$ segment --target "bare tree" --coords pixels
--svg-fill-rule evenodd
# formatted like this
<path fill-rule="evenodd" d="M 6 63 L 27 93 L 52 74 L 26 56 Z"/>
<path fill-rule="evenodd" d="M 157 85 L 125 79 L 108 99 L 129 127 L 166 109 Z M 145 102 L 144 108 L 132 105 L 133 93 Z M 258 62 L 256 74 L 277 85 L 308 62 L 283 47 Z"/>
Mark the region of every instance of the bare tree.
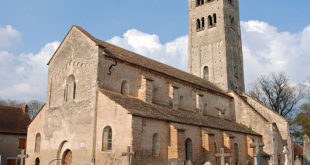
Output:
<path fill-rule="evenodd" d="M 17 107 L 21 106 L 23 103 L 16 100 L 13 100 L 9 99 L 5 100 L 0 98 L 0 105 L 4 106 L 8 106 Z"/>
<path fill-rule="evenodd" d="M 31 117 L 32 118 L 37 114 L 44 104 L 43 102 L 36 100 L 32 100 L 27 103 L 27 104 L 29 108 L 28 111 L 28 113 Z"/>
<path fill-rule="evenodd" d="M 303 85 L 294 85 L 290 84 L 290 79 L 284 74 L 286 73 L 281 73 L 277 74 L 273 73 L 269 76 L 262 76 L 260 77 L 253 83 L 251 88 L 249 92 L 249 95 L 258 101 L 262 102 L 264 104 L 272 109 L 281 115 L 285 117 L 288 117 L 291 112 L 295 110 L 294 108 L 299 101 L 305 97 L 306 91 L 305 92 L 306 87 Z"/>
<path fill-rule="evenodd" d="M 29 109 L 28 108 L 28 113 L 32 119 L 36 114 L 37 114 L 44 104 L 44 103 L 38 100 L 32 100 L 26 103 L 27 102 L 22 102 L 15 100 L 8 99 L 6 100 L 0 98 L 0 105 L 5 106 L 19 107 L 23 104 L 27 104 Z"/>

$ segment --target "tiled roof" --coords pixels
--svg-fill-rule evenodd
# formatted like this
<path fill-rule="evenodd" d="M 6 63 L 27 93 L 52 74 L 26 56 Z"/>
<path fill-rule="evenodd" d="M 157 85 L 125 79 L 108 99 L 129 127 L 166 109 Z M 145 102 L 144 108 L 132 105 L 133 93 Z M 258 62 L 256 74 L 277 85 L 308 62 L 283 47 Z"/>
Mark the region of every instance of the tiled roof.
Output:
<path fill-rule="evenodd" d="M 244 126 L 233 121 L 226 120 L 215 117 L 207 116 L 203 116 L 196 113 L 190 111 L 180 110 L 174 110 L 168 107 L 161 106 L 144 102 L 143 101 L 133 97 L 125 96 L 120 94 L 105 90 L 101 90 L 101 92 L 115 102 L 123 107 L 131 114 L 137 116 L 155 119 L 164 120 L 170 122 L 174 122 L 176 123 L 192 125 L 204 127 L 228 131 L 249 134 L 258 136 L 262 136 L 261 135 L 251 130 Z"/>
<path fill-rule="evenodd" d="M 218 87 L 210 82 L 204 79 L 200 78 L 196 76 L 175 68 L 170 66 L 151 59 L 138 54 L 127 50 L 106 42 L 100 40 L 94 37 L 82 28 L 78 26 L 74 25 L 73 27 L 75 27 L 78 29 L 92 40 L 98 45 L 103 47 L 107 56 L 113 58 L 114 58 L 145 68 L 167 75 L 175 79 L 179 80 L 184 81 L 193 85 L 199 86 L 201 88 L 206 89 L 213 92 L 224 95 L 231 98 L 231 97 Z"/>
<path fill-rule="evenodd" d="M 27 126 L 30 124 L 31 120 L 29 115 L 22 110 L 22 108 L 16 107 L 14 107 L 0 106 L 0 133 L 5 133 L 22 134 L 26 134 L 27 132 Z"/>

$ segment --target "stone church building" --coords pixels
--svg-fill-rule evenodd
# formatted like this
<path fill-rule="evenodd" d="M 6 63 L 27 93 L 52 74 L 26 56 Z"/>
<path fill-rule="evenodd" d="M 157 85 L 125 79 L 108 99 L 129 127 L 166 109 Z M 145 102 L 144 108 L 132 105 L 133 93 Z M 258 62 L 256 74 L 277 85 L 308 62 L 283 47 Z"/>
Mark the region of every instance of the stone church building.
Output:
<path fill-rule="evenodd" d="M 289 150 L 289 159 L 292 160 L 292 143 L 289 131 L 289 121 L 277 114 L 267 107 L 253 99 L 245 93 L 243 63 L 238 0 L 189 0 L 189 73 L 177 69 L 97 39 L 80 27 L 73 26 L 49 62 L 46 103 L 28 127 L 27 152 L 29 156 L 26 160 L 27 165 L 39 164 L 66 165 L 113 165 L 158 165 L 191 163 L 195 165 L 201 165 L 207 162 L 219 165 L 224 157 L 225 163 L 232 165 L 249 165 L 258 159 L 262 164 L 277 165 L 284 164 L 283 146 L 287 146 Z"/>

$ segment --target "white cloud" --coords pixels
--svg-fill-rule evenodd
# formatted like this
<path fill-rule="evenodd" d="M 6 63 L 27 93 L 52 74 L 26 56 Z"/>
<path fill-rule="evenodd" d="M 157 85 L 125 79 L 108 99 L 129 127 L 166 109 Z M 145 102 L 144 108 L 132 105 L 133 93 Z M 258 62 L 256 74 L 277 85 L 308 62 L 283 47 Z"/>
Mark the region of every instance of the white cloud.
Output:
<path fill-rule="evenodd" d="M 257 76 L 264 74 L 268 74 L 272 72 L 284 72 L 288 74 L 288 76 L 296 82 L 300 82 L 304 80 L 307 76 L 310 76 L 310 30 L 310 26 L 306 27 L 302 32 L 295 33 L 283 32 L 278 31 L 277 28 L 264 22 L 256 21 L 250 21 L 246 22 L 241 22 L 242 36 L 244 61 L 245 69 L 245 79 L 247 85 L 254 81 Z"/>
<path fill-rule="evenodd" d="M 35 54 L 31 53 L 27 54 L 24 53 L 19 55 L 15 55 L 5 51 L 0 51 L 0 77 L 2 78 L 0 82 L 0 98 L 7 98 L 25 101 L 28 101 L 32 99 L 45 100 L 46 87 L 47 81 L 47 70 L 48 68 L 46 64 L 56 50 L 60 43 L 56 41 L 47 44 L 41 49 L 39 53 Z"/>
<path fill-rule="evenodd" d="M 3 49 L 7 49 L 12 48 L 21 41 L 21 36 L 20 32 L 15 29 L 14 29 L 9 25 L 5 26 L 7 27 L 0 27 L 0 50 Z"/>
<path fill-rule="evenodd" d="M 303 31 L 297 33 L 279 32 L 276 27 L 264 22 L 256 21 L 248 21 L 246 22 L 241 22 L 244 61 L 245 79 L 247 85 L 252 82 L 260 75 L 284 71 L 296 82 L 303 80 L 310 75 L 310 26 L 305 28 Z M 37 99 L 44 100 L 46 90 L 47 68 L 46 64 L 60 43 L 56 41 L 47 44 L 37 53 L 23 53 L 19 55 L 15 55 L 6 50 L 0 50 L 0 97 L 22 100 Z M 188 36 L 182 36 L 168 43 L 161 43 L 158 35 L 144 33 L 135 29 L 130 29 L 122 37 L 118 36 L 114 37 L 107 42 L 109 42 L 138 53 L 153 59 L 183 70 L 187 70 Z M 12 42 L 8 45 L 13 45 L 17 42 Z M 11 27 L 7 27 L 7 29 L 15 30 Z"/>
<path fill-rule="evenodd" d="M 135 29 L 131 29 L 126 32 L 122 37 L 117 36 L 107 41 L 111 43 L 132 51 L 148 57 L 161 62 L 175 67 L 183 70 L 187 70 L 187 59 L 188 41 L 187 36 L 183 36 L 165 44 L 160 43 L 159 36 L 154 34 L 150 34 L 144 33 Z"/>
<path fill-rule="evenodd" d="M 300 82 L 310 75 L 310 26 L 305 28 L 302 32 L 297 33 L 279 32 L 276 27 L 272 26 L 265 22 L 255 21 L 249 21 L 245 22 L 241 22 L 243 49 L 245 77 L 246 85 L 248 85 L 252 82 L 259 76 L 263 74 L 268 74 L 272 72 L 285 72 L 296 82 Z M 160 43 L 159 36 L 152 34 L 147 34 L 134 29 L 126 31 L 122 37 L 117 36 L 107 41 L 153 59 L 186 71 L 187 71 L 187 60 L 188 50 L 187 43 L 188 45 L 187 36 L 183 36 L 171 42 L 164 44 Z"/>

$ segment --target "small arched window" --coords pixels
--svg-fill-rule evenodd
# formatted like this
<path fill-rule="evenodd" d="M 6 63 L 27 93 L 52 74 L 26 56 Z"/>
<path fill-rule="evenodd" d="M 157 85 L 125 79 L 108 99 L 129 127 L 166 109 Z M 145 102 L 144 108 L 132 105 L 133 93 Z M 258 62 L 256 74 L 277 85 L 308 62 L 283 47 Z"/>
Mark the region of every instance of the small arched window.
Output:
<path fill-rule="evenodd" d="M 235 23 L 234 18 L 235 17 L 231 17 L 230 20 L 231 25 L 233 28 L 234 25 L 234 21 Z"/>
<path fill-rule="evenodd" d="M 186 160 L 189 161 L 187 160 L 192 160 L 193 156 L 193 147 L 192 140 L 189 138 L 187 138 L 185 142 Z"/>
<path fill-rule="evenodd" d="M 37 133 L 35 139 L 35 152 L 38 153 L 40 152 L 41 138 L 41 137 L 40 133 Z"/>
<path fill-rule="evenodd" d="M 208 19 L 208 25 L 209 27 L 213 27 L 213 21 L 211 16 L 209 14 Z"/>
<path fill-rule="evenodd" d="M 76 90 L 77 86 L 76 84 L 75 77 L 74 75 L 70 75 L 67 79 L 65 88 L 64 93 L 64 98 L 65 102 L 69 101 L 73 101 L 76 97 Z"/>
<path fill-rule="evenodd" d="M 41 159 L 37 158 L 35 160 L 35 165 L 40 165 L 40 160 Z"/>
<path fill-rule="evenodd" d="M 234 144 L 235 156 L 235 165 L 238 165 L 239 163 L 239 148 L 237 143 Z"/>
<path fill-rule="evenodd" d="M 198 32 L 201 28 L 201 24 L 200 19 L 197 19 L 196 22 L 196 29 Z"/>
<path fill-rule="evenodd" d="M 127 81 L 125 80 L 124 80 L 121 85 L 121 94 L 126 95 L 130 94 L 129 93 L 129 85 Z"/>
<path fill-rule="evenodd" d="M 202 26 L 201 24 L 202 28 L 203 30 L 205 26 L 205 21 L 204 17 L 202 17 L 201 22 Z"/>
<path fill-rule="evenodd" d="M 212 25 L 216 26 L 217 22 L 217 16 L 214 12 L 213 17 L 213 22 L 214 24 Z"/>
<path fill-rule="evenodd" d="M 205 66 L 203 69 L 203 75 L 204 79 L 208 80 L 209 78 L 209 70 L 208 66 Z"/>
<path fill-rule="evenodd" d="M 112 149 L 112 130 L 110 126 L 108 126 L 104 128 L 102 138 L 102 151 L 111 151 Z"/>
<path fill-rule="evenodd" d="M 204 107 L 204 113 L 207 113 L 208 111 L 208 105 L 209 104 L 205 103 L 203 109 Z"/>
<path fill-rule="evenodd" d="M 155 155 L 159 155 L 160 153 L 160 147 L 159 138 L 157 133 L 155 133 L 154 135 L 153 133 L 152 146 L 152 154 Z"/>
<path fill-rule="evenodd" d="M 196 6 L 200 6 L 200 0 L 196 0 Z"/>

